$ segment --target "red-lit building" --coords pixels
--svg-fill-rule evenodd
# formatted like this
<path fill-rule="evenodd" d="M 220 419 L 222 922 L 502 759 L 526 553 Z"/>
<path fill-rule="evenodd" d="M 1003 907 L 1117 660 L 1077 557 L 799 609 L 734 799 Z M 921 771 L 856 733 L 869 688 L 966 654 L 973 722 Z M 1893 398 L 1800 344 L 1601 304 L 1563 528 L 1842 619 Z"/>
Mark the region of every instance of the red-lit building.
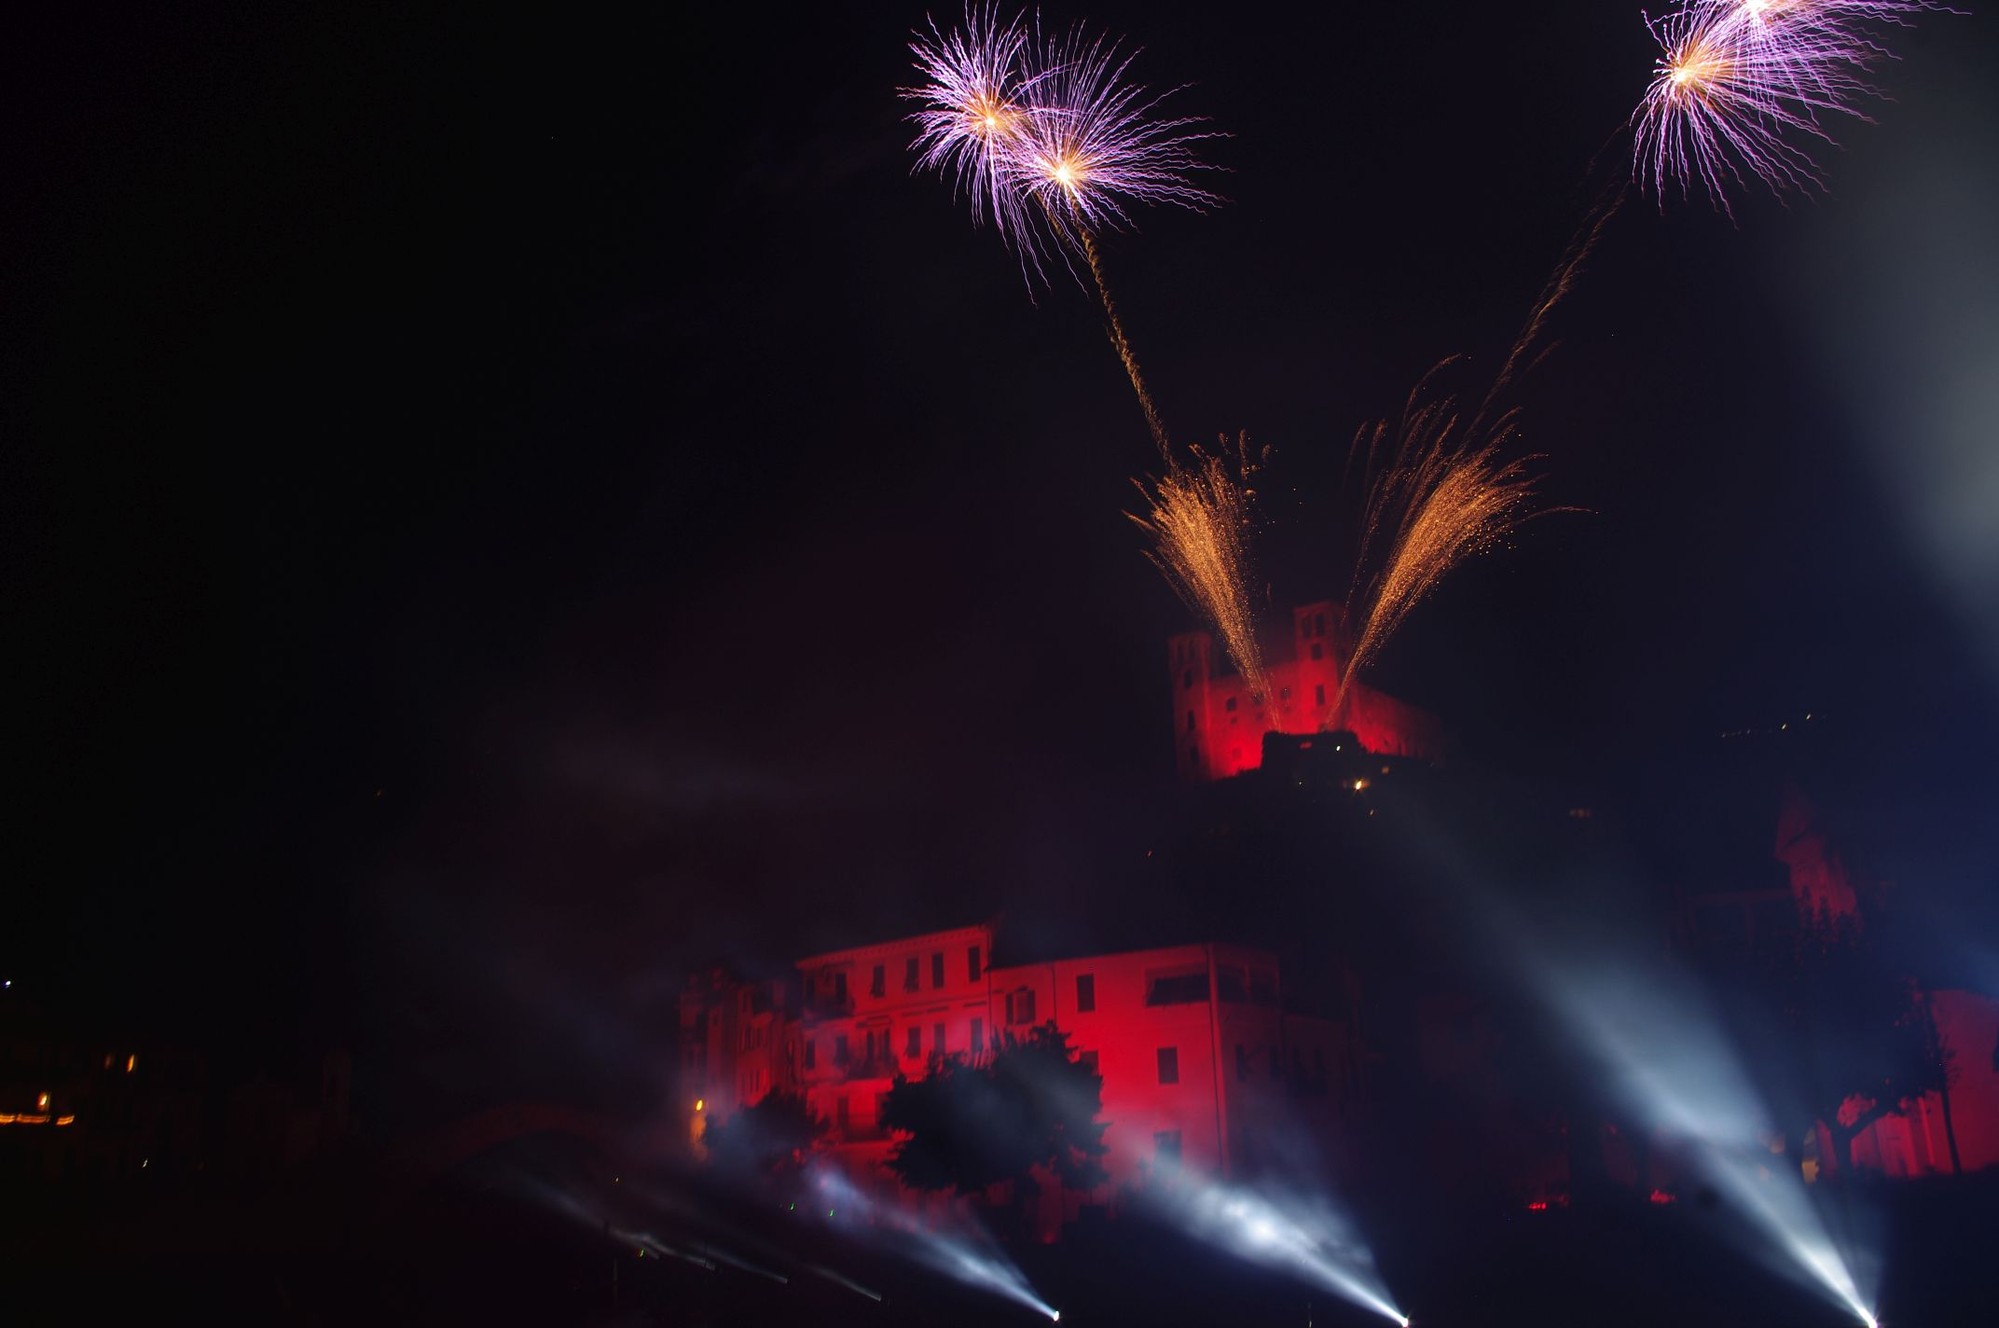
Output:
<path fill-rule="evenodd" d="M 1255 696 L 1240 675 L 1224 667 L 1211 632 L 1196 629 L 1169 638 L 1169 665 L 1172 678 L 1173 716 L 1178 768 L 1184 781 L 1194 784 L 1227 778 L 1259 767 L 1265 733 L 1304 735 L 1333 730 L 1351 730 L 1372 754 L 1439 760 L 1444 753 L 1444 735 L 1436 717 L 1356 681 L 1341 700 L 1338 681 L 1349 646 L 1345 609 L 1329 599 L 1295 607 L 1288 632 L 1269 636 L 1262 644 L 1272 696 Z"/>
<path fill-rule="evenodd" d="M 799 1092 L 832 1128 L 832 1154 L 856 1179 L 879 1189 L 895 1188 L 883 1165 L 894 1143 L 879 1124 L 880 1103 L 896 1077 L 921 1078 L 935 1054 L 988 1052 L 1003 1037 L 1052 1021 L 1101 1077 L 1108 1183 L 1093 1196 L 1048 1194 L 1044 1231 L 1091 1201 L 1108 1204 L 1143 1185 L 1161 1160 L 1226 1177 L 1291 1163 L 1275 1146 L 1306 1141 L 1328 1152 L 1339 1120 L 1354 1108 L 1355 1050 L 1343 1025 L 1284 1010 L 1278 962 L 1265 952 L 1221 944 L 1198 944 L 992 967 L 992 928 L 974 926 L 827 953 L 801 960 L 792 994 L 773 994 L 783 983 L 734 983 L 702 974 L 682 998 L 684 1109 L 697 1138 L 702 1117 L 750 1104 L 774 1088 Z"/>
<path fill-rule="evenodd" d="M 1948 1110 L 1942 1093 L 1932 1091 L 1875 1119 L 1852 1138 L 1851 1165 L 1893 1177 L 1914 1177 L 1999 1168 L 1999 999 L 1988 993 L 1918 984 L 1951 1067 Z M 1704 960 L 1740 963 L 1782 960 L 1802 919 L 1858 919 L 1862 910 L 1852 868 L 1817 809 L 1796 785 L 1787 783 L 1782 789 L 1771 856 L 1784 870 L 1766 889 L 1687 893 L 1679 900 L 1674 937 L 1681 948 Z M 1871 1104 L 1857 1095 L 1845 1102 L 1841 1113 L 1849 1123 Z M 1829 1157 L 1832 1137 L 1821 1128 L 1817 1147 Z"/>

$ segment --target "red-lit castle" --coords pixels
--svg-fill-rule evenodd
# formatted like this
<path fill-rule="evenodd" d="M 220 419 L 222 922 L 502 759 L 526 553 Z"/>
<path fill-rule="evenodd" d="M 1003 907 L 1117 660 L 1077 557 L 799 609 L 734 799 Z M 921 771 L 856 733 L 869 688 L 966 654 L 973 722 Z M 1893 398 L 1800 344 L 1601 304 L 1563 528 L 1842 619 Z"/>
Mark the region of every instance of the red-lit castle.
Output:
<path fill-rule="evenodd" d="M 1344 607 L 1330 600 L 1300 605 L 1292 611 L 1288 634 L 1275 634 L 1262 642 L 1272 695 L 1256 698 L 1238 673 L 1220 670 L 1213 634 L 1201 629 L 1169 638 L 1178 769 L 1186 782 L 1198 783 L 1230 777 L 1260 766 L 1265 733 L 1308 735 L 1329 730 L 1351 730 L 1370 753 L 1437 760 L 1445 753 L 1442 727 L 1433 716 L 1357 682 L 1339 699 L 1339 676 L 1350 646 Z"/>

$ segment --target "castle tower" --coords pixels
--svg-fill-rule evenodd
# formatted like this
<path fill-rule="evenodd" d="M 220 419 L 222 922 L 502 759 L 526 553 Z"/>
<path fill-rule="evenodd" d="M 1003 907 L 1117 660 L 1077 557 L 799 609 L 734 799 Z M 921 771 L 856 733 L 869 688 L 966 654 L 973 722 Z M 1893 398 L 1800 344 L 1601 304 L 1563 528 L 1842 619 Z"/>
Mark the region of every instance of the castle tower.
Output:
<path fill-rule="evenodd" d="M 1296 669 L 1296 697 L 1285 731 L 1307 733 L 1326 728 L 1329 710 L 1338 696 L 1340 673 L 1344 656 L 1344 608 L 1332 600 L 1324 600 L 1300 605 L 1293 610 L 1293 657 Z"/>
<path fill-rule="evenodd" d="M 1168 638 L 1176 765 L 1183 780 L 1195 784 L 1215 776 L 1210 742 L 1210 706 L 1212 697 L 1214 640 L 1210 632 L 1197 629 Z"/>

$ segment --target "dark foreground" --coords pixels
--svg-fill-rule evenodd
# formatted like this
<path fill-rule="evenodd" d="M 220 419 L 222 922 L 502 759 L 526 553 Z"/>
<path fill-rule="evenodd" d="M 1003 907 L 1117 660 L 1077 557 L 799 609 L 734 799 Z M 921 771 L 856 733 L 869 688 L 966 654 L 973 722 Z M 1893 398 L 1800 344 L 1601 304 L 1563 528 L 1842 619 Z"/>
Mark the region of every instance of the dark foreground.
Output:
<path fill-rule="evenodd" d="M 765 1199 L 750 1203 L 661 1178 L 607 1175 L 603 1165 L 518 1156 L 488 1161 L 394 1201 L 331 1181 L 255 1198 L 220 1193 L 86 1200 L 74 1196 L 14 1194 L 1 1232 L 7 1322 L 103 1321 L 111 1316 L 217 1323 L 468 1323 L 739 1325 L 1034 1325 L 1036 1311 L 900 1258 L 907 1242 Z M 1761 1262 L 1762 1251 L 1713 1206 L 1603 1202 L 1586 1211 L 1408 1214 L 1371 1224 L 1384 1279 L 1406 1313 L 1425 1328 L 1484 1326 L 1851 1325 L 1854 1319 Z M 1387 1320 L 1298 1281 L 1137 1221 L 1117 1221 L 1009 1253 L 1065 1325 L 1383 1325 Z M 1847 1208 L 1877 1232 L 1883 1260 L 1879 1314 L 1886 1328 L 1999 1325 L 1999 1177 L 1874 1188 L 1845 1196 Z M 642 1255 L 636 1232 L 655 1243 Z"/>

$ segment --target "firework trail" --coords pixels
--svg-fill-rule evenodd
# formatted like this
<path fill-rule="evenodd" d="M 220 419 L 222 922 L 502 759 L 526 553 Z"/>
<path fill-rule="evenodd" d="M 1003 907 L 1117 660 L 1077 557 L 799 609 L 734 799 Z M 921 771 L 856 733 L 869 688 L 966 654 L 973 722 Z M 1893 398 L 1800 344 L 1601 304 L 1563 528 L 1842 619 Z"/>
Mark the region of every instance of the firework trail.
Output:
<path fill-rule="evenodd" d="M 1171 464 L 1170 444 L 1160 415 L 1148 389 L 1107 282 L 1096 236 L 1132 225 L 1129 208 L 1138 203 L 1170 203 L 1198 210 L 1221 200 L 1192 182 L 1191 173 L 1204 167 L 1191 145 L 1215 134 L 1202 130 L 1199 117 L 1160 117 L 1157 110 L 1167 94 L 1153 96 L 1124 78 L 1132 57 L 1121 53 L 1118 44 L 1077 26 L 1062 36 L 1037 44 L 1031 53 L 1036 111 L 1027 117 L 1009 163 L 1022 192 L 1040 206 L 1056 239 L 1082 254 L 1098 292 L 1112 342 L 1136 395 L 1161 458 Z"/>
<path fill-rule="evenodd" d="M 1500 370 L 1488 390 L 1465 433 L 1475 436 L 1497 399 L 1512 383 L 1523 357 L 1538 340 L 1548 318 L 1556 306 L 1568 296 L 1581 269 L 1594 250 L 1608 224 L 1620 209 L 1628 188 L 1620 182 L 1604 192 L 1586 216 L 1535 301 Z M 1538 355 L 1529 365 L 1530 370 L 1542 358 Z"/>
<path fill-rule="evenodd" d="M 949 176 L 972 198 L 975 221 L 990 215 L 1003 239 L 1018 251 L 1030 285 L 1044 274 L 1047 254 L 1082 255 L 1105 313 L 1110 339 L 1135 393 L 1162 459 L 1172 463 L 1167 434 L 1110 291 L 1097 238 L 1102 232 L 1130 227 L 1135 205 L 1168 203 L 1200 210 L 1221 200 L 1192 181 L 1192 173 L 1204 168 L 1192 145 L 1213 135 L 1198 117 L 1163 117 L 1158 112 L 1164 98 L 1125 80 L 1131 58 L 1117 43 L 1080 26 L 1046 39 L 1019 17 L 1002 24 L 993 8 L 972 7 L 960 32 L 920 34 L 910 47 L 926 83 L 904 93 L 916 102 L 918 164 Z"/>
<path fill-rule="evenodd" d="M 1162 419 L 1146 384 L 1106 281 L 1100 253 L 1093 235 L 1086 230 L 1080 233 L 1081 245 L 1098 292 L 1112 343 L 1145 416 L 1148 428 L 1162 459 L 1170 466 L 1174 464 L 1169 439 Z"/>
<path fill-rule="evenodd" d="M 1671 186 L 1686 196 L 1697 184 L 1727 214 L 1729 188 L 1755 177 L 1775 193 L 1817 190 L 1823 183 L 1813 158 L 1797 138 L 1835 142 L 1821 120 L 1836 114 L 1866 120 L 1858 104 L 1881 95 L 1868 78 L 1870 68 L 1892 55 L 1868 32 L 1876 24 L 1906 25 L 1918 12 L 1948 10 L 1931 0 L 1683 0 L 1678 8 L 1648 25 L 1662 49 L 1650 87 L 1634 116 L 1634 177 L 1663 201 Z"/>
<path fill-rule="evenodd" d="M 1192 448 L 1192 466 L 1169 465 L 1164 475 L 1150 485 L 1135 481 L 1147 504 L 1146 515 L 1127 514 L 1154 542 L 1147 555 L 1191 609 L 1206 619 L 1222 639 L 1227 653 L 1254 696 L 1267 697 L 1270 691 L 1256 636 L 1257 617 L 1249 588 L 1249 540 L 1254 492 L 1248 484 L 1256 468 L 1244 436 L 1212 453 Z"/>
<path fill-rule="evenodd" d="M 1448 572 L 1469 558 L 1497 546 L 1522 523 L 1545 510 L 1533 507 L 1535 479 L 1527 472 L 1530 458 L 1502 461 L 1499 453 L 1515 432 L 1514 412 L 1503 415 L 1483 441 L 1475 444 L 1460 438 L 1455 403 L 1449 398 L 1422 400 L 1436 368 L 1412 392 L 1399 423 L 1381 422 L 1356 438 L 1356 450 L 1391 458 L 1369 491 L 1362 521 L 1360 547 L 1349 604 L 1362 606 L 1359 631 L 1343 667 L 1338 693 L 1322 724 L 1335 728 L 1352 681 L 1371 662 L 1413 608 L 1428 596 Z"/>

